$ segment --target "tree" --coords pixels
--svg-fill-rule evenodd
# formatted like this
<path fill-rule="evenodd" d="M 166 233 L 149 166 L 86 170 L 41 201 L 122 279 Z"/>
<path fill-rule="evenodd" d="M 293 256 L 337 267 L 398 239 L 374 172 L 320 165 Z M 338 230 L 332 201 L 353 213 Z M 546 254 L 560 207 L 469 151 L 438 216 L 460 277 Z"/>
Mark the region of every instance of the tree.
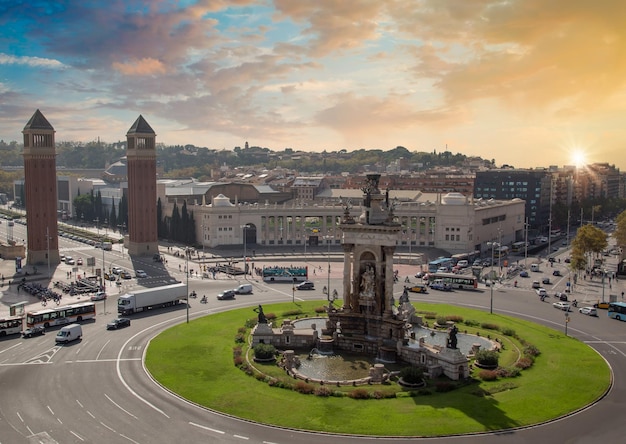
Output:
<path fill-rule="evenodd" d="M 626 210 L 620 213 L 616 219 L 616 225 L 614 233 L 614 236 L 617 242 L 617 245 L 621 247 L 626 247 Z"/>
<path fill-rule="evenodd" d="M 608 243 L 606 235 L 602 230 L 588 223 L 579 229 L 576 236 L 572 242 L 572 257 L 577 257 L 577 263 L 580 267 L 580 256 L 587 259 L 582 259 L 585 261 L 585 265 L 593 262 L 590 256 L 593 254 L 598 255 L 607 247 Z"/>

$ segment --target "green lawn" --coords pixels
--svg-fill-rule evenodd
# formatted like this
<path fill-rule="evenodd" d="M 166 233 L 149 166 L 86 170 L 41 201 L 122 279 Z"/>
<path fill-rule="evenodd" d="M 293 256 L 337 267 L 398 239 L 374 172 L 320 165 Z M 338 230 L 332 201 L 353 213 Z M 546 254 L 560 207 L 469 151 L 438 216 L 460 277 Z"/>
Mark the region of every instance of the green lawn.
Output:
<path fill-rule="evenodd" d="M 418 311 L 436 312 L 438 316 L 456 315 L 468 320 L 512 328 L 519 338 L 537 347 L 542 352 L 531 368 L 523 371 L 519 377 L 500 379 L 490 382 L 475 381 L 445 394 L 430 388 L 429 393 L 412 397 L 394 385 L 364 387 L 370 391 L 398 391 L 396 398 L 357 400 L 347 397 L 305 395 L 286 389 L 273 387 L 236 367 L 233 362 L 233 348 L 237 345 L 234 338 L 249 319 L 257 319 L 252 307 L 212 315 L 173 327 L 152 340 L 146 354 L 146 367 L 160 383 L 187 399 L 215 410 L 251 420 L 286 427 L 338 433 L 353 433 L 366 435 L 431 436 L 490 431 L 535 424 L 572 412 L 600 398 L 610 386 L 610 372 L 604 360 L 590 347 L 560 332 L 516 318 L 447 305 L 415 303 Z M 459 330 L 497 336 L 505 343 L 505 349 L 500 358 L 500 365 L 507 366 L 514 363 L 523 345 L 513 337 L 500 335 L 496 332 L 459 324 Z M 282 314 L 297 307 L 292 302 L 264 306 L 265 314 L 276 313 L 278 326 Z M 314 309 L 322 305 L 324 301 L 310 301 L 296 304 L 307 316 L 316 316 Z M 352 391 L 353 387 L 344 387 L 341 391 Z"/>

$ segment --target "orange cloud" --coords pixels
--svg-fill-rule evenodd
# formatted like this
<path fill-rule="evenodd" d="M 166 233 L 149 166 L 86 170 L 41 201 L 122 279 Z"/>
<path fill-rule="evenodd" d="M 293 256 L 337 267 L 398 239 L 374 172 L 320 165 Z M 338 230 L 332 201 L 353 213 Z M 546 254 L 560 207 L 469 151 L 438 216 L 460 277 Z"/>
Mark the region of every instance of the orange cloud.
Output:
<path fill-rule="evenodd" d="M 116 62 L 112 63 L 112 68 L 125 75 L 136 76 L 148 76 L 158 74 L 165 74 L 167 71 L 163 63 L 158 60 L 151 58 L 145 58 L 124 63 Z"/>

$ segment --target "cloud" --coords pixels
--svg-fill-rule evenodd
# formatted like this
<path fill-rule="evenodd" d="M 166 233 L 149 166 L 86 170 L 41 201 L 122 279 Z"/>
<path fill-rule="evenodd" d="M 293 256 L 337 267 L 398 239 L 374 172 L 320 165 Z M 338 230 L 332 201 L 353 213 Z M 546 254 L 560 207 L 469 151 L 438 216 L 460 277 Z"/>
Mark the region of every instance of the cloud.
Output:
<path fill-rule="evenodd" d="M 136 60 L 131 62 L 123 63 L 114 62 L 111 67 L 125 75 L 135 75 L 139 76 L 163 74 L 166 72 L 166 68 L 161 61 L 150 58 L 145 58 L 140 60 Z"/>
<path fill-rule="evenodd" d="M 37 57 L 19 56 L 14 56 L 0 53 L 0 65 L 24 65 L 32 67 L 50 68 L 57 69 L 62 69 L 67 67 L 64 64 L 57 60 Z"/>

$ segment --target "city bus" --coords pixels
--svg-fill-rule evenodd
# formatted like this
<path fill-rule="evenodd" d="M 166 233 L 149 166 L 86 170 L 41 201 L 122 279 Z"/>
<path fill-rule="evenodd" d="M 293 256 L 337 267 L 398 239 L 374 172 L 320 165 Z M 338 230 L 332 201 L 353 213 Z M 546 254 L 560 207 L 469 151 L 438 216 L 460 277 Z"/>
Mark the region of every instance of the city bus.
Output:
<path fill-rule="evenodd" d="M 429 273 L 433 273 L 437 272 L 440 268 L 445 268 L 449 270 L 453 267 L 453 259 L 449 257 L 445 258 L 439 258 L 428 263 L 428 271 Z"/>
<path fill-rule="evenodd" d="M 95 302 L 81 302 L 74 304 L 30 312 L 26 313 L 26 324 L 28 328 L 36 326 L 42 326 L 46 328 L 51 326 L 68 324 L 78 322 L 95 318 L 96 314 L 96 306 Z"/>
<path fill-rule="evenodd" d="M 521 252 L 525 251 L 527 244 L 526 242 L 522 241 L 518 242 L 514 242 L 511 246 L 511 251 L 514 252 Z"/>
<path fill-rule="evenodd" d="M 478 280 L 475 276 L 469 275 L 465 275 L 450 273 L 434 273 L 428 275 L 429 284 L 439 279 L 445 284 L 449 284 L 454 289 L 467 289 L 472 290 L 478 288 Z"/>
<path fill-rule="evenodd" d="M 610 302 L 608 308 L 608 316 L 614 319 L 626 321 L 626 302 Z"/>
<path fill-rule="evenodd" d="M 508 255 L 509 251 L 509 247 L 507 246 L 502 246 L 493 250 L 493 257 L 496 258 L 506 258 Z"/>
<path fill-rule="evenodd" d="M 21 333 L 22 329 L 23 321 L 23 317 L 19 316 L 11 316 L 4 318 L 0 318 L 0 337 L 4 337 L 8 335 L 17 334 Z"/>
<path fill-rule="evenodd" d="M 308 266 L 271 266 L 262 268 L 262 277 L 264 282 L 302 282 L 308 280 Z"/>

